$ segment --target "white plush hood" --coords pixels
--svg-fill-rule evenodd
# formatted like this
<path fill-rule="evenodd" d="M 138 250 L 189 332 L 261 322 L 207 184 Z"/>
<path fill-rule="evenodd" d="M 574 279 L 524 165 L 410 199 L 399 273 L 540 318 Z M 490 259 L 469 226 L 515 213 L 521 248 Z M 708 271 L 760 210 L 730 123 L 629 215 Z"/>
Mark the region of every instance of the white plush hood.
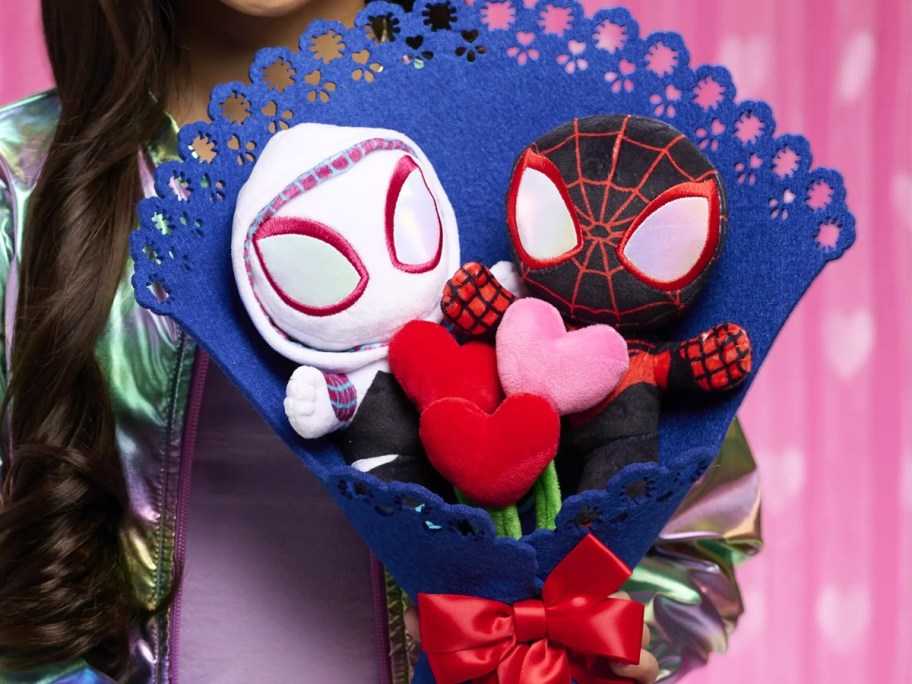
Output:
<path fill-rule="evenodd" d="M 441 320 L 439 301 L 446 281 L 460 265 L 458 232 L 454 211 L 431 164 L 415 143 L 401 133 L 384 129 L 354 128 L 305 123 L 275 135 L 263 150 L 247 182 L 239 192 L 232 233 L 232 261 L 239 292 L 250 317 L 262 336 L 276 351 L 295 362 L 334 372 L 348 372 L 384 357 L 391 336 L 411 319 Z"/>

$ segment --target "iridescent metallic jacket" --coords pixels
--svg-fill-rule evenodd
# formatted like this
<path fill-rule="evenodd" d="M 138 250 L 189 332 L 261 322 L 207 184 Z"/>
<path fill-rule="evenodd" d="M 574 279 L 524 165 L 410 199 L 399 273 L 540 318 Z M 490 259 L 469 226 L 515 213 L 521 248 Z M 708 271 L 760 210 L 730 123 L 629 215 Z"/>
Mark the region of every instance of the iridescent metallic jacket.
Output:
<path fill-rule="evenodd" d="M 173 568 L 183 555 L 188 504 L 190 467 L 206 357 L 171 320 L 157 316 L 137 306 L 129 280 L 133 265 L 126 264 L 106 330 L 97 343 L 97 354 L 107 378 L 116 413 L 118 442 L 134 512 L 143 522 L 142 531 L 130 540 L 137 592 L 149 606 L 157 605 L 170 588 Z M 723 651 L 743 607 L 733 571 L 736 564 L 759 549 L 759 483 L 754 463 L 740 430 L 735 423 L 715 465 L 696 486 L 628 583 L 627 590 L 647 606 L 647 618 L 654 636 L 651 648 L 659 659 L 663 678 L 677 675 L 702 664 L 712 651 Z M 17 287 L 17 271 L 27 206 L 60 110 L 54 94 L 43 94 L 0 110 L 0 295 L 3 299 L 4 325 L 3 353 L 8 360 Z M 173 684 L 178 681 L 177 665 L 172 659 L 180 616 L 180 593 L 168 611 L 136 629 L 133 641 L 134 670 L 129 684 Z M 406 684 L 416 648 L 405 633 L 401 617 L 405 598 L 394 583 L 378 576 L 374 591 L 380 595 L 378 621 L 389 638 L 390 670 L 380 674 L 384 684 Z M 79 661 L 23 675 L 0 674 L 0 681 L 81 684 L 109 681 Z M 169 122 L 144 151 L 144 182 L 151 188 L 151 174 L 157 164 L 176 155 L 176 133 Z M 5 391 L 8 372 L 5 360 L 0 367 L 0 387 Z"/>

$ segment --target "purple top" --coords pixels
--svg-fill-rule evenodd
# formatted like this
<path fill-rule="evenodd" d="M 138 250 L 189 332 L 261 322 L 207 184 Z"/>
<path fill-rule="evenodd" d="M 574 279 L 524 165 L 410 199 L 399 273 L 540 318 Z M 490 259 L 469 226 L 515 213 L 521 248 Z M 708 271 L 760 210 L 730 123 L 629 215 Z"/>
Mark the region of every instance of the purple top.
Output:
<path fill-rule="evenodd" d="M 210 363 L 201 411 L 193 468 L 179 644 L 179 668 L 184 682 L 240 683 L 309 681 L 330 682 L 378 682 L 369 551 L 316 478 L 299 462 L 216 367 Z"/>

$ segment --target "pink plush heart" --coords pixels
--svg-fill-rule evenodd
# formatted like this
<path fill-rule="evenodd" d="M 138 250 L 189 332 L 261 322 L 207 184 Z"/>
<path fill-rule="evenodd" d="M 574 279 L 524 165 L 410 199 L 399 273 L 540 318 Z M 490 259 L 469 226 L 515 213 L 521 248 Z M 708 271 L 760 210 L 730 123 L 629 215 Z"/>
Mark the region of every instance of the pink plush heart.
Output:
<path fill-rule="evenodd" d="M 496 335 L 497 364 L 502 386 L 507 394 L 529 393 L 547 398 L 561 415 L 576 413 L 593 407 L 606 398 L 622 379 L 628 368 L 628 355 L 626 342 L 620 334 L 608 325 L 593 325 L 571 332 L 567 331 L 563 320 L 556 308 L 542 300 L 527 298 L 515 302 L 507 309 Z"/>
<path fill-rule="evenodd" d="M 526 32 L 520 31 L 516 35 L 518 41 L 522 46 L 526 47 L 534 41 L 535 37 L 535 33 L 530 32 Z"/>

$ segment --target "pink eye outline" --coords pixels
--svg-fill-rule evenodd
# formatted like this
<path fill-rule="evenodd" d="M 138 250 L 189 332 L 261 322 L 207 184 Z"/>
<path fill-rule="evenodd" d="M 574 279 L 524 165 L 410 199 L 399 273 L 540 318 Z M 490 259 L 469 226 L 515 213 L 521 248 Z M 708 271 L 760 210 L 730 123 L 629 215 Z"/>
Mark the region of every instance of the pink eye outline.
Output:
<path fill-rule="evenodd" d="M 317 317 L 323 317 L 333 315 L 350 307 L 363 295 L 369 280 L 369 274 L 353 246 L 337 232 L 320 222 L 309 218 L 290 216 L 275 216 L 265 221 L 256 231 L 253 237 L 253 245 L 263 271 L 269 283 L 285 304 L 302 313 Z M 276 281 L 268 266 L 259 244 L 261 240 L 282 235 L 300 235 L 322 241 L 332 248 L 348 261 L 359 277 L 358 283 L 351 292 L 336 303 L 326 306 L 312 306 L 300 302 L 286 292 Z"/>
<path fill-rule="evenodd" d="M 721 209 L 718 184 L 714 177 L 703 181 L 686 182 L 667 189 L 649 203 L 629 227 L 616 250 L 617 257 L 624 268 L 641 281 L 657 289 L 669 292 L 682 289 L 694 281 L 706 268 L 717 251 L 721 236 Z M 648 275 L 632 263 L 625 253 L 628 243 L 636 232 L 660 209 L 675 201 L 690 198 L 702 198 L 707 200 L 708 207 L 706 239 L 698 257 L 690 268 L 681 276 L 670 281 L 662 281 Z"/>
<path fill-rule="evenodd" d="M 443 247 L 443 226 L 437 201 L 429 187 L 423 172 L 416 162 L 409 156 L 403 156 L 397 163 L 393 171 L 387 194 L 385 209 L 385 228 L 387 248 L 391 262 L 398 269 L 407 273 L 418 274 L 430 271 L 437 267 L 441 260 Z M 396 246 L 396 213 L 403 187 L 412 175 L 417 171 L 425 190 L 432 201 L 437 225 L 437 248 L 431 259 L 422 263 L 407 263 L 400 260 Z"/>
<path fill-rule="evenodd" d="M 584 242 L 577 212 L 559 170 L 553 162 L 543 155 L 537 153 L 530 148 L 524 152 L 512 177 L 508 195 L 507 214 L 507 222 L 512 242 L 522 262 L 532 268 L 546 268 L 558 265 L 572 258 L 582 249 Z M 531 255 L 524 246 L 516 219 L 516 212 L 520 188 L 524 174 L 529 169 L 539 172 L 552 182 L 558 192 L 572 221 L 576 237 L 576 244 L 568 250 L 552 258 L 542 259 Z"/>

